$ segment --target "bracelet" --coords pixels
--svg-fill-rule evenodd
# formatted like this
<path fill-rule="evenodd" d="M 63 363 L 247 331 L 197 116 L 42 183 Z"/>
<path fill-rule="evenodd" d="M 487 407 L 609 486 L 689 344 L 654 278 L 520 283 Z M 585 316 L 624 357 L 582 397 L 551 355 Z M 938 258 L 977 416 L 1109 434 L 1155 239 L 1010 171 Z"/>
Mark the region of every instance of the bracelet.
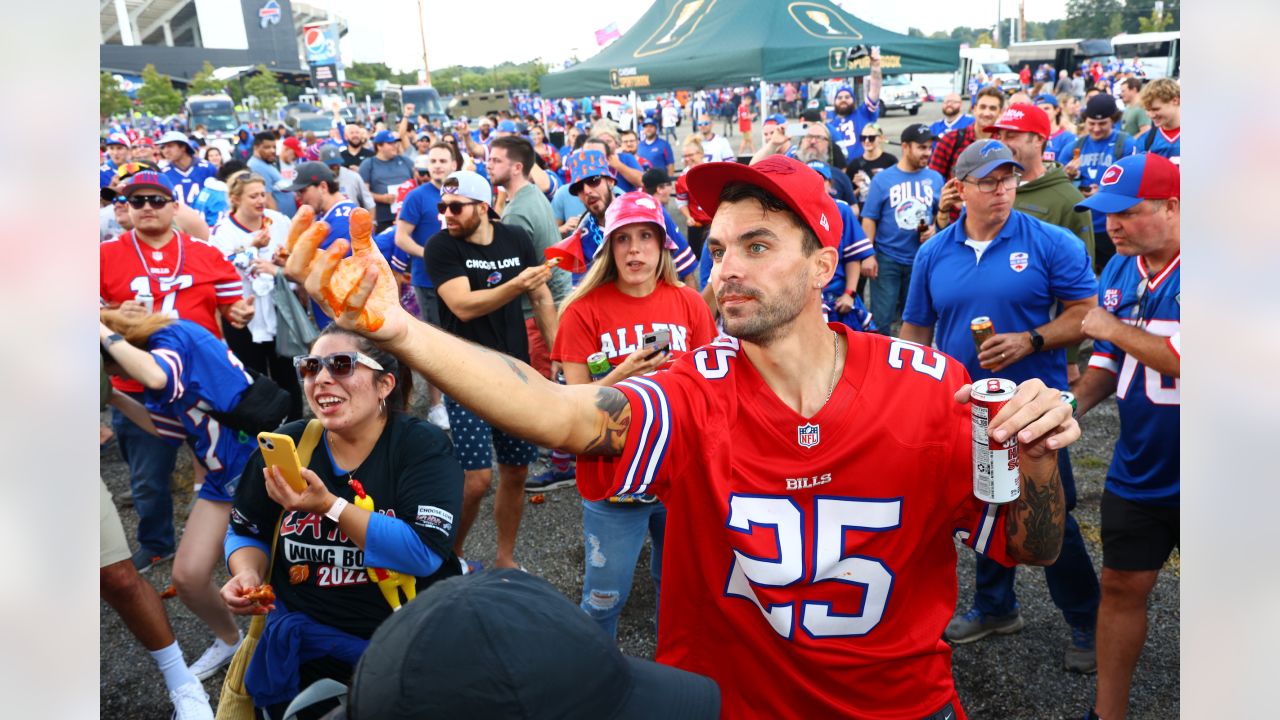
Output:
<path fill-rule="evenodd" d="M 349 503 L 345 498 L 337 497 L 332 506 L 325 512 L 325 516 L 335 522 L 339 522 L 341 514 Z"/>

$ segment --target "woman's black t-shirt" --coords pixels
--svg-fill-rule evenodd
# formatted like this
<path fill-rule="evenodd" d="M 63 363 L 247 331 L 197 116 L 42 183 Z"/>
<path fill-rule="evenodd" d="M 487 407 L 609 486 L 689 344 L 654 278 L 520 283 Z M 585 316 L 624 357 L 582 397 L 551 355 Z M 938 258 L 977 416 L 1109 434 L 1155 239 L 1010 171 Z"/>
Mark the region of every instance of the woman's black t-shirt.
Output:
<path fill-rule="evenodd" d="M 418 418 L 398 413 L 388 422 L 367 460 L 348 474 L 335 469 L 324 437 L 313 452 L 309 466 L 335 495 L 354 503 L 355 494 L 346 481 L 352 477 L 360 481 L 379 512 L 407 522 L 426 546 L 445 561 L 433 576 L 417 578 L 418 594 L 435 581 L 461 572 L 452 548 L 462 500 L 463 474 L 448 438 L 441 430 Z M 367 639 L 392 610 L 365 570 L 362 551 L 324 515 L 295 511 L 285 512 L 270 581 L 276 594 L 289 610 L 305 612 L 310 618 Z M 231 531 L 271 545 L 271 535 L 282 508 L 266 494 L 261 451 L 255 451 L 242 474 L 231 517 Z M 296 421 L 278 430 L 299 442 L 307 421 Z"/>

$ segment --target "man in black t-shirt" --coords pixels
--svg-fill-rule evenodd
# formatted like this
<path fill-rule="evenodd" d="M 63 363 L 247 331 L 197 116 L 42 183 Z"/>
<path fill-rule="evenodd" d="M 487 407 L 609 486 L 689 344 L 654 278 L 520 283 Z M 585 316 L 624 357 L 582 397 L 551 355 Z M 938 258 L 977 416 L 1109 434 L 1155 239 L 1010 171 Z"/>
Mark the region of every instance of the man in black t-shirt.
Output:
<path fill-rule="evenodd" d="M 367 143 L 368 136 L 367 132 L 363 126 L 352 123 L 344 126 L 344 137 L 346 145 L 341 152 L 343 166 L 349 168 L 354 171 L 358 171 L 364 160 L 374 156 L 375 152 Z"/>
<path fill-rule="evenodd" d="M 441 327 L 447 331 L 525 363 L 529 362 L 527 334 L 520 299 L 527 294 L 533 308 L 534 319 L 548 347 L 553 347 L 557 325 L 556 307 L 546 284 L 552 273 L 536 254 L 531 238 L 523 229 L 495 223 L 499 216 L 491 207 L 492 191 L 490 184 L 474 171 L 455 171 L 444 181 L 439 209 L 446 227 L 427 240 L 424 253 L 429 276 L 437 289 Z M 492 461 L 495 450 L 500 468 L 494 511 L 497 531 L 497 567 L 519 567 L 514 558 L 515 542 L 523 506 L 524 486 L 529 464 L 536 459 L 537 447 L 492 427 L 449 398 L 445 400 L 457 454 L 466 476 L 461 522 L 457 529 L 455 552 L 461 559 L 466 536 L 477 515 L 480 502 L 492 481 Z"/>

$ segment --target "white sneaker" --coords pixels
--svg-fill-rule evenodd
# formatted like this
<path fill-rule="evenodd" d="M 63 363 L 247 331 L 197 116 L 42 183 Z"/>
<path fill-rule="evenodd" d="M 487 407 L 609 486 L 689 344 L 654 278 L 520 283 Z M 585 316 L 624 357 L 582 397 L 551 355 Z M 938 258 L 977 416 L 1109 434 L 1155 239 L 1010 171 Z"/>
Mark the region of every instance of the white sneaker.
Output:
<path fill-rule="evenodd" d="M 450 430 L 450 424 L 448 414 L 445 406 L 441 403 L 433 406 L 428 410 L 427 421 L 445 431 Z"/>
<path fill-rule="evenodd" d="M 190 672 L 202 681 L 210 677 L 231 660 L 243 639 L 243 633 L 240 638 L 234 645 L 229 646 L 216 639 L 206 651 L 193 663 L 188 668 Z"/>
<path fill-rule="evenodd" d="M 209 697 L 201 683 L 197 681 L 192 681 L 170 692 L 170 698 L 174 707 L 173 720 L 211 720 L 215 717 L 210 705 Z"/>

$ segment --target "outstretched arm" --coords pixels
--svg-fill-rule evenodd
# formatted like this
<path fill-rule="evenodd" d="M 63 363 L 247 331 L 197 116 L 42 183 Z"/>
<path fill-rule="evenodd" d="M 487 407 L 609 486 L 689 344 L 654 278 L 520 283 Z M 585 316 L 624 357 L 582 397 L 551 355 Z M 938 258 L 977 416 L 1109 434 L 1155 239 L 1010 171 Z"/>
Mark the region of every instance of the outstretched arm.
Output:
<path fill-rule="evenodd" d="M 337 325 L 369 337 L 458 402 L 502 430 L 545 447 L 553 447 L 579 454 L 618 455 L 624 448 L 630 421 L 630 406 L 620 390 L 582 385 L 563 386 L 550 382 L 525 363 L 469 342 L 413 318 L 394 301 L 375 294 L 375 285 L 392 281 L 380 255 L 359 252 L 346 259 L 347 244 L 339 239 L 325 252 L 317 254 L 318 238 L 304 236 L 289 259 L 288 274 L 295 278 L 305 275 L 307 292 L 334 318 Z"/>

